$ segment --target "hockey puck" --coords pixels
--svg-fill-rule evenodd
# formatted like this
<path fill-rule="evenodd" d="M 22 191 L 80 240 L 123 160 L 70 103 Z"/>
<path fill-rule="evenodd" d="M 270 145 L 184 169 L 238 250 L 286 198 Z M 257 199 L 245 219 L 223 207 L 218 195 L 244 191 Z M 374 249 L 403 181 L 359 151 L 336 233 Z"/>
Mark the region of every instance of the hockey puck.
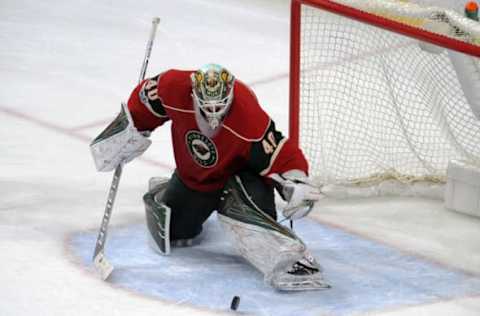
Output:
<path fill-rule="evenodd" d="M 240 301 L 240 297 L 238 296 L 234 296 L 231 302 L 231 307 L 230 305 L 231 310 L 232 310 L 236 311 L 239 305 Z"/>

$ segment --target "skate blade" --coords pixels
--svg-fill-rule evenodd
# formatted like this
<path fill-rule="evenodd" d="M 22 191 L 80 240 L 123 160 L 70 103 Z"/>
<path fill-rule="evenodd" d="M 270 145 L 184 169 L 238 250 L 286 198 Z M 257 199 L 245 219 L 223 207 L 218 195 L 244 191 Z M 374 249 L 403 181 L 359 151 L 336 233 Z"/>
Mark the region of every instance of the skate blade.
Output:
<path fill-rule="evenodd" d="M 313 282 L 311 281 L 307 281 L 305 282 L 281 282 L 274 285 L 274 286 L 277 290 L 284 291 L 302 291 L 319 290 L 323 290 L 330 289 L 331 285 L 323 281 L 317 281 Z"/>

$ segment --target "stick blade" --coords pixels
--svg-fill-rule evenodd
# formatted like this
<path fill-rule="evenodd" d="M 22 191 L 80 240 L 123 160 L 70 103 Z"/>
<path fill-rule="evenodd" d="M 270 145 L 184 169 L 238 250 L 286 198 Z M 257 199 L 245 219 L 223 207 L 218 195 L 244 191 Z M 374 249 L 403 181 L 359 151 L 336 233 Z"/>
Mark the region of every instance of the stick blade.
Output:
<path fill-rule="evenodd" d="M 93 262 L 96 270 L 104 281 L 110 276 L 114 268 L 108 261 L 105 256 L 103 252 L 99 252 L 95 257 Z"/>

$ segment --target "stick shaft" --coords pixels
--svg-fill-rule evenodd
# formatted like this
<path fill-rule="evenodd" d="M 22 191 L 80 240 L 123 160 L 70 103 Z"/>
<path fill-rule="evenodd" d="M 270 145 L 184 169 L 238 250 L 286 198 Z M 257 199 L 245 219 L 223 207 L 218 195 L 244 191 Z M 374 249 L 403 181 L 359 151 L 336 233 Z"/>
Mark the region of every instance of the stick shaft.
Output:
<path fill-rule="evenodd" d="M 123 163 L 120 163 L 116 168 L 113 177 L 108 196 L 104 214 L 97 239 L 93 257 L 94 262 L 97 257 L 100 253 L 103 254 L 107 236 L 108 226 L 111 216 L 121 176 L 123 169 Z M 146 49 L 145 55 L 140 72 L 139 83 L 145 78 L 146 71 L 151 53 L 156 32 L 160 19 L 156 16 L 152 21 L 152 27 Z M 107 278 L 113 268 L 112 266 L 108 274 L 102 273 L 104 279 Z M 102 257 L 102 261 L 106 261 L 106 258 Z M 108 262 L 104 263 L 109 266 Z M 103 269 L 100 266 L 99 269 Z"/>
<path fill-rule="evenodd" d="M 115 170 L 112 181 L 109 191 L 106 205 L 102 221 L 96 243 L 93 259 L 101 252 L 103 252 L 106 239 L 108 226 L 112 211 L 117 191 L 118 191 L 118 187 L 123 168 L 120 163 Z"/>
<path fill-rule="evenodd" d="M 157 16 L 152 21 L 152 26 L 149 39 L 147 43 L 147 45 L 144 59 L 141 70 L 139 79 L 139 83 L 145 78 L 146 72 L 146 71 L 151 53 L 152 48 L 156 33 L 158 24 L 159 24 L 160 20 Z"/>

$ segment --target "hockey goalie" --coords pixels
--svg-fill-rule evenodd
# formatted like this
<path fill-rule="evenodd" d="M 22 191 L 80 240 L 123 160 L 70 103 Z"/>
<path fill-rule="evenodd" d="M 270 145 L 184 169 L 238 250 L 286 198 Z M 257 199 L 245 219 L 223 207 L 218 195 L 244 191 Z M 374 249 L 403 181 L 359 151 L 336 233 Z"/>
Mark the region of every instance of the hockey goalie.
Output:
<path fill-rule="evenodd" d="M 307 162 L 301 150 L 279 132 L 271 118 L 263 111 L 253 91 L 229 72 L 226 68 L 216 64 L 207 64 L 197 70 L 187 71 L 171 69 L 151 78 L 144 80 L 134 89 L 119 116 L 91 143 L 91 149 L 98 171 L 111 171 L 119 164 L 127 163 L 144 152 L 152 142 L 147 138 L 151 132 L 166 122 L 171 120 L 171 133 L 176 164 L 176 168 L 170 179 L 152 178 L 149 183 L 149 190 L 144 196 L 147 224 L 153 247 L 163 255 L 169 255 L 172 247 L 192 246 L 199 238 L 203 224 L 213 212 L 217 210 L 219 220 L 241 255 L 264 275 L 265 282 L 278 290 L 311 290 L 329 288 L 322 276 L 322 268 L 308 251 L 304 242 L 291 230 L 277 222 L 277 212 L 274 196 L 275 188 L 287 202 L 283 212 L 285 218 L 296 220 L 305 216 L 311 211 L 314 202 L 323 197 L 318 189 L 309 184 Z"/>

